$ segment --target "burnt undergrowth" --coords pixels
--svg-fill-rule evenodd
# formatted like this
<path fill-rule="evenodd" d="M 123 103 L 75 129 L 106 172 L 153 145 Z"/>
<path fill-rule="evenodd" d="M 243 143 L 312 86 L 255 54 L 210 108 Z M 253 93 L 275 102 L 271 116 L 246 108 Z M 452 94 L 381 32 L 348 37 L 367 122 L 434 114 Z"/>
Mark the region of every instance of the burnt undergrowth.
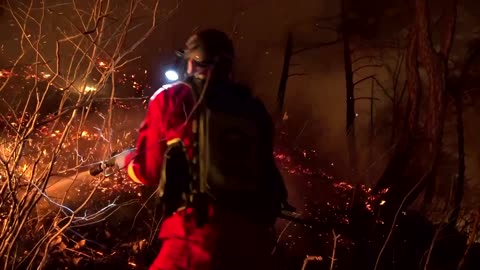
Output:
<path fill-rule="evenodd" d="M 389 203 L 389 192 L 380 191 L 374 196 L 370 187 L 363 185 L 354 186 L 347 181 L 338 180 L 332 167 L 325 163 L 317 150 L 290 147 L 288 135 L 280 130 L 275 155 L 278 166 L 282 171 L 287 182 L 294 186 L 291 202 L 297 209 L 299 216 L 297 220 L 291 221 L 279 218 L 276 227 L 279 238 L 275 254 L 276 261 L 285 269 L 301 269 L 306 256 L 321 256 L 322 260 L 310 260 L 305 269 L 330 269 L 332 252 L 334 244 L 333 232 L 341 236 L 336 240 L 334 269 L 374 269 L 377 258 L 392 227 L 384 217 L 394 215 L 397 209 Z M 147 269 L 162 246 L 157 237 L 162 218 L 162 212 L 158 199 L 154 196 L 155 189 L 134 184 L 128 180 L 123 172 L 117 172 L 114 176 L 93 178 L 88 185 L 78 187 L 74 197 L 85 198 L 92 189 L 96 189 L 92 198 L 80 213 L 76 214 L 71 225 L 53 241 L 48 251 L 33 255 L 29 253 L 43 235 L 57 227 L 63 227 L 66 220 L 60 218 L 63 210 L 57 206 L 49 209 L 55 218 L 51 219 L 43 212 L 33 212 L 32 217 L 23 230 L 21 236 L 15 246 L 17 269 L 26 269 L 30 264 L 32 255 L 38 263 L 47 255 L 46 269 Z M 480 246 L 472 244 L 466 253 L 468 236 L 459 233 L 448 226 L 440 228 L 415 212 L 401 211 L 396 223 L 393 227 L 392 237 L 385 247 L 377 269 L 456 269 L 463 257 L 462 269 L 479 269 Z M 145 110 L 142 102 L 136 100 L 133 104 L 120 103 L 116 105 L 116 121 L 121 130 L 116 130 L 113 148 L 120 151 L 134 142 L 132 130 L 138 123 L 130 117 L 131 113 Z M 101 118 L 101 104 L 93 106 L 94 114 L 79 132 L 83 149 L 89 149 L 88 159 L 84 164 L 96 163 L 104 150 L 98 143 L 102 138 L 97 126 Z M 40 125 L 36 140 L 56 140 L 58 134 L 54 131 L 43 134 Z M 71 168 L 74 157 L 65 157 L 57 161 L 58 168 Z M 66 174 L 89 169 L 85 166 L 71 171 L 65 170 Z M 67 141 L 67 148 L 78 146 Z"/>
<path fill-rule="evenodd" d="M 287 177 L 293 177 L 298 185 L 302 185 L 304 205 L 296 205 L 301 220 L 293 221 L 279 219 L 276 226 L 279 237 L 275 254 L 277 262 L 284 269 L 301 269 L 306 256 L 321 256 L 323 260 L 309 262 L 305 269 L 330 269 L 333 244 L 333 231 L 341 236 L 337 239 L 334 269 L 373 269 L 380 250 L 383 246 L 392 226 L 382 220 L 383 211 L 387 211 L 386 202 L 379 196 L 372 196 L 368 187 L 360 186 L 360 190 L 345 182 L 337 181 L 323 170 L 316 170 L 308 167 L 316 160 L 314 155 L 305 155 L 303 151 L 287 151 L 280 147 L 276 151 L 279 166 L 283 169 Z M 143 188 L 125 196 L 124 201 L 134 200 L 135 202 L 120 209 L 101 222 L 69 229 L 49 253 L 48 269 L 68 268 L 72 269 L 147 269 L 155 257 L 161 245 L 157 237 L 161 211 L 157 200 L 151 197 L 152 188 Z M 377 269 L 456 269 L 463 257 L 462 269 L 479 269 L 480 246 L 472 245 L 464 257 L 467 246 L 467 237 L 448 227 L 439 229 L 439 225 L 434 225 L 421 215 L 410 211 L 401 211 L 393 230 L 391 239 L 386 246 Z M 124 175 L 118 175 L 116 181 L 122 181 Z"/>

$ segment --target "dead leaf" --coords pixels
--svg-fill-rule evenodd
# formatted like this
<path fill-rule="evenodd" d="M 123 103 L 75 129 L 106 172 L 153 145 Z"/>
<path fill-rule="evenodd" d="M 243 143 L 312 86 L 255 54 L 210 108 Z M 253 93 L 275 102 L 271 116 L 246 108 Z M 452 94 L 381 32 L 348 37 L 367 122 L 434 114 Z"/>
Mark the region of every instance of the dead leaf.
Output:
<path fill-rule="evenodd" d="M 143 250 L 146 244 L 146 240 L 144 239 L 140 241 L 139 244 L 139 249 L 142 250 Z"/>
<path fill-rule="evenodd" d="M 78 249 L 84 246 L 85 246 L 86 242 L 86 241 L 87 240 L 83 239 L 78 242 L 77 243 L 74 247 L 76 249 Z"/>
<path fill-rule="evenodd" d="M 57 236 L 51 243 L 51 246 L 55 246 L 61 243 L 62 243 L 62 238 L 61 236 Z"/>
<path fill-rule="evenodd" d="M 64 243 L 62 242 L 58 245 L 59 251 L 63 251 L 66 247 L 67 249 L 67 245 Z"/>
<path fill-rule="evenodd" d="M 82 261 L 82 257 L 76 257 L 78 258 L 73 258 L 73 264 L 76 266 L 78 266 L 78 264 L 80 261 L 81 259 Z"/>

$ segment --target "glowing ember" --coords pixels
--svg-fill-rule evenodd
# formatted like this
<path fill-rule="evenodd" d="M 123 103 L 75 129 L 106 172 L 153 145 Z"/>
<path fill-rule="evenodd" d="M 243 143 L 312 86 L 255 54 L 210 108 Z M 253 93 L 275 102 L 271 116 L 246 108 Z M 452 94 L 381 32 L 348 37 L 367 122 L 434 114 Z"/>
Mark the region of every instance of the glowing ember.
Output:
<path fill-rule="evenodd" d="M 373 210 L 372 206 L 369 202 L 365 202 L 365 205 L 366 209 L 372 212 L 373 212 Z"/>
<path fill-rule="evenodd" d="M 97 90 L 95 87 L 91 86 L 86 86 L 84 90 L 86 92 L 93 92 Z"/>
<path fill-rule="evenodd" d="M 135 262 L 131 261 L 129 261 L 128 264 L 129 266 L 134 268 L 138 266 L 137 265 Z"/>
<path fill-rule="evenodd" d="M 4 70 L 0 70 L 0 77 L 4 77 L 5 78 L 11 76 L 11 72 Z"/>
<path fill-rule="evenodd" d="M 338 183 L 333 183 L 333 186 L 337 188 L 339 188 L 345 190 L 349 190 L 353 189 L 353 186 L 345 182 L 342 182 Z"/>

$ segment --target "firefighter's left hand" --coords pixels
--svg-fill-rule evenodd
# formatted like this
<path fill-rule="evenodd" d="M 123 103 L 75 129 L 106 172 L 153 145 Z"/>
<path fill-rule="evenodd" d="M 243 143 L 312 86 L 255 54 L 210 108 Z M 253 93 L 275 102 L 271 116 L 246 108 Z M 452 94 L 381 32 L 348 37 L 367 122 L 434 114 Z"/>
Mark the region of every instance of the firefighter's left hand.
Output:
<path fill-rule="evenodd" d="M 130 161 L 135 150 L 136 149 L 129 149 L 115 155 L 110 159 L 106 162 L 107 166 L 115 166 L 119 168 L 120 169 L 122 169 L 126 167 Z"/>

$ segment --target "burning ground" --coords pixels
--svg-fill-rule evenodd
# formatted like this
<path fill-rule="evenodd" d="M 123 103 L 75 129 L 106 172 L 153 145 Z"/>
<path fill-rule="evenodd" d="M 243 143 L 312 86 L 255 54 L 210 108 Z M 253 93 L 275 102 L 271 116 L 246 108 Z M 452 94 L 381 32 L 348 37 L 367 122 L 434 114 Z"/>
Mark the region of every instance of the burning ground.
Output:
<path fill-rule="evenodd" d="M 47 268 L 71 268 L 114 267 L 118 269 L 144 269 L 150 264 L 160 247 L 157 235 L 162 213 L 153 189 L 137 185 L 128 180 L 122 172 L 116 172 L 113 176 L 93 178 L 86 174 L 86 170 L 101 160 L 108 157 L 107 153 L 124 149 L 133 145 L 145 106 L 141 99 L 117 100 L 113 103 L 113 132 L 107 133 L 108 105 L 105 101 L 95 101 L 87 109 L 89 114 L 74 120 L 71 129 L 66 128 L 66 119 L 49 114 L 38 120 L 35 130 L 26 142 L 24 151 L 15 174 L 18 184 L 17 197 L 21 197 L 35 173 L 47 169 L 56 145 L 61 146 L 47 187 L 52 187 L 61 179 L 71 179 L 71 185 L 67 193 L 41 195 L 36 208 L 32 211 L 13 249 L 16 262 L 23 269 L 33 260 L 32 265 L 39 264 L 42 258 L 47 258 Z M 334 164 L 320 164 L 318 150 L 291 148 L 287 131 L 280 130 L 275 155 L 277 162 L 283 173 L 289 190 L 290 201 L 298 210 L 300 220 L 294 221 L 279 219 L 277 224 L 278 240 L 276 255 L 286 269 L 300 269 L 306 255 L 321 256 L 323 260 L 309 262 L 309 269 L 329 269 L 334 244 L 333 231 L 339 236 L 335 244 L 335 268 L 340 269 L 351 269 L 359 265 L 372 268 L 390 230 L 379 217 L 382 207 L 389 203 L 380 196 L 371 195 L 371 189 L 363 185 L 353 186 L 348 181 L 335 178 Z M 435 230 L 433 226 L 420 217 L 402 212 L 395 228 L 396 234 L 384 253 L 380 266 L 384 269 L 411 269 L 426 258 Z M 5 157 L 11 152 L 18 128 L 29 123 L 29 114 L 7 116 L 2 123 L 4 130 L 0 153 Z M 449 253 L 450 257 L 441 256 L 448 248 L 439 243 L 431 259 L 437 269 L 451 269 L 463 254 L 465 243 L 464 236 L 453 233 L 443 237 L 453 237 L 458 240 L 458 252 Z M 1 217 L 5 221 L 11 202 L 8 196 L 3 196 L 1 203 Z M 34 249 L 40 240 L 53 236 L 48 249 Z M 467 257 L 465 265 L 473 267 L 473 259 Z M 39 186 L 30 186 L 30 190 L 42 190 Z M 9 176 L 0 175 L 2 182 Z M 62 227 L 67 228 L 56 235 Z M 68 131 L 68 136 L 61 136 Z"/>

